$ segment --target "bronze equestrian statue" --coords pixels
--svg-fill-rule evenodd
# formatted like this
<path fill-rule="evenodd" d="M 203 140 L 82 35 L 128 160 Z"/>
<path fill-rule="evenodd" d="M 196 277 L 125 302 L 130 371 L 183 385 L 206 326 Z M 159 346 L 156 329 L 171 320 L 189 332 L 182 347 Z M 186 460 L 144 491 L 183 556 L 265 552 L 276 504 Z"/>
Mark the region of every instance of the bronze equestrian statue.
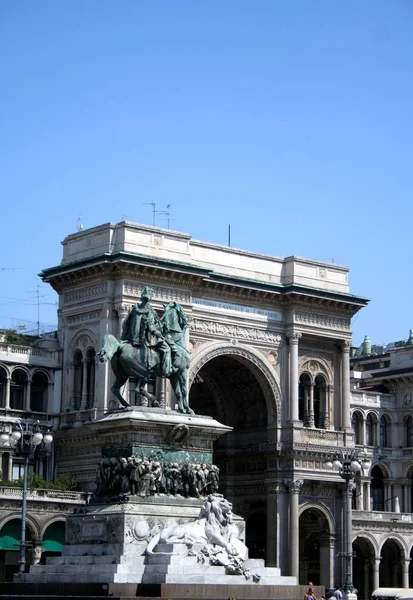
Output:
<path fill-rule="evenodd" d="M 149 400 L 151 406 L 157 406 L 156 398 L 144 388 L 150 378 L 158 376 L 167 377 L 170 381 L 177 400 L 179 412 L 190 414 L 194 414 L 188 404 L 187 372 L 190 364 L 190 355 L 185 343 L 184 336 L 188 321 L 180 304 L 172 301 L 166 305 L 161 320 L 151 304 L 153 289 L 147 286 L 142 290 L 141 301 L 133 307 L 125 321 L 122 330 L 122 341 L 120 342 L 113 336 L 109 334 L 104 336 L 102 348 L 99 354 L 101 363 L 109 359 L 116 378 L 111 390 L 123 407 L 131 406 L 120 393 L 120 389 L 130 377 L 136 378 L 135 392 L 140 394 Z"/>

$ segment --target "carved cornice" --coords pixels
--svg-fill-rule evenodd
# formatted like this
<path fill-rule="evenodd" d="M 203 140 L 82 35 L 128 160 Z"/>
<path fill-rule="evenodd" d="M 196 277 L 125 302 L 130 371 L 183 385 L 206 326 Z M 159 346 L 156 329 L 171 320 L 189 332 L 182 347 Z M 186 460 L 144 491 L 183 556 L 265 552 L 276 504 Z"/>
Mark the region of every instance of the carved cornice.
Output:
<path fill-rule="evenodd" d="M 154 292 L 153 297 L 155 300 L 168 301 L 175 301 L 183 304 L 191 302 L 191 292 L 188 290 L 180 290 L 175 288 L 158 286 L 151 286 Z M 132 281 L 125 281 L 123 289 L 125 295 L 134 298 L 139 298 L 146 284 L 147 283 Z"/>

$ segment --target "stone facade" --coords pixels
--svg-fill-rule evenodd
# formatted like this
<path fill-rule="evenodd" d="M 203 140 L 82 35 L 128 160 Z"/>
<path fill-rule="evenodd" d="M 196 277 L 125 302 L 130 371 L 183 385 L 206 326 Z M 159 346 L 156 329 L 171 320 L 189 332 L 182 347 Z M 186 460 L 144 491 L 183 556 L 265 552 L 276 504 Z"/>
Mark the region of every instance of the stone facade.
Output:
<path fill-rule="evenodd" d="M 403 484 L 403 498 L 410 498 L 412 462 L 407 448 L 395 448 L 397 433 L 393 433 L 392 463 L 396 469 L 397 452 L 403 457 L 403 469 L 390 471 L 388 449 L 379 455 L 379 422 L 383 413 L 392 419 L 392 429 L 399 417 L 406 391 L 384 393 L 350 387 L 351 318 L 368 300 L 350 294 L 346 267 L 294 257 L 278 258 L 196 241 L 186 234 L 124 222 L 104 225 L 70 235 L 63 241 L 63 259 L 61 265 L 44 270 L 41 277 L 59 293 L 59 334 L 63 350 L 60 428 L 55 433 L 58 472 L 75 471 L 84 491 L 94 491 L 97 466 L 101 457 L 101 445 L 95 430 L 88 426 L 118 404 L 111 395 L 112 374 L 108 365 L 99 363 L 96 358 L 105 334 L 119 335 L 124 320 L 146 284 L 154 288 L 153 306 L 160 311 L 167 301 L 179 301 L 190 319 L 188 342 L 191 351 L 190 404 L 197 414 L 209 415 L 232 429 L 213 444 L 214 462 L 221 468 L 220 491 L 234 504 L 234 511 L 246 520 L 246 540 L 252 558 L 265 558 L 267 567 L 279 568 L 282 575 L 297 577 L 300 583 L 311 581 L 330 587 L 344 579 L 342 519 L 343 509 L 343 480 L 325 465 L 326 459 L 340 448 L 365 450 L 373 462 L 370 470 L 358 478 L 353 515 L 353 540 L 356 551 L 354 576 L 360 597 L 366 599 L 376 585 L 391 585 L 395 577 L 402 586 L 409 579 L 411 503 L 400 498 L 403 519 L 394 520 L 396 488 Z M 379 463 L 386 466 L 386 510 L 370 511 L 369 498 L 378 496 L 372 470 Z M 150 383 L 162 406 L 174 410 L 175 402 L 168 381 L 159 379 Z M 369 410 L 375 413 L 377 436 L 373 444 L 359 435 Z M 396 569 L 387 569 L 389 553 L 381 553 L 389 536 L 396 542 L 390 553 Z M 123 391 L 132 405 L 142 403 L 131 388 Z M 361 425 L 357 427 L 354 414 L 361 414 Z"/>

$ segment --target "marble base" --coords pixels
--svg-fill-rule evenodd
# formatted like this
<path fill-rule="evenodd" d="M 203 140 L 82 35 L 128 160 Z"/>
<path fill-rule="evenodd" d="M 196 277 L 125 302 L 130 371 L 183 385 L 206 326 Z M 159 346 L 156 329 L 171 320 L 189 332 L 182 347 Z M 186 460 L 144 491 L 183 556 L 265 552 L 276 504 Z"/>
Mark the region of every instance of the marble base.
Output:
<path fill-rule="evenodd" d="M 145 555 L 149 540 L 165 527 L 196 520 L 203 500 L 161 496 L 146 499 L 132 498 L 123 504 L 93 505 L 82 508 L 68 518 L 66 540 L 61 557 L 48 557 L 45 565 L 31 566 L 29 572 L 15 579 L 21 583 L 96 583 L 105 584 L 114 583 L 159 584 L 174 583 L 250 585 L 254 582 L 243 575 L 226 575 L 224 566 L 214 566 L 199 561 L 197 557 L 188 554 L 189 548 L 187 544 L 158 544 L 154 551 L 170 553 L 165 555 Z M 263 560 L 247 560 L 244 566 L 261 576 L 261 581 L 254 585 L 297 585 L 297 578 L 281 576 L 279 568 L 266 568 Z M 245 533 L 245 523 L 241 517 L 233 516 L 242 537 Z M 191 549 L 199 553 L 202 548 L 194 545 Z"/>

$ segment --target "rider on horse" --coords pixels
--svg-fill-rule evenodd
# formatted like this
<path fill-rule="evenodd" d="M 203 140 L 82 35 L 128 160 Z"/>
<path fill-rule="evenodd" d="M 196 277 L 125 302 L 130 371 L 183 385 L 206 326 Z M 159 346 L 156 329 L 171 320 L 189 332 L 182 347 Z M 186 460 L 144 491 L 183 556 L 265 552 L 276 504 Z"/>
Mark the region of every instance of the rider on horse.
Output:
<path fill-rule="evenodd" d="M 132 344 L 133 346 L 138 347 L 145 345 L 158 349 L 161 360 L 162 376 L 169 377 L 179 370 L 172 366 L 172 362 L 171 347 L 167 340 L 162 334 L 161 329 L 162 325 L 158 316 L 151 304 L 153 289 L 146 285 L 141 294 L 141 302 L 136 304 L 130 312 L 123 325 L 121 339 Z M 156 338 L 156 343 L 151 345 L 151 340 L 152 336 Z"/>

